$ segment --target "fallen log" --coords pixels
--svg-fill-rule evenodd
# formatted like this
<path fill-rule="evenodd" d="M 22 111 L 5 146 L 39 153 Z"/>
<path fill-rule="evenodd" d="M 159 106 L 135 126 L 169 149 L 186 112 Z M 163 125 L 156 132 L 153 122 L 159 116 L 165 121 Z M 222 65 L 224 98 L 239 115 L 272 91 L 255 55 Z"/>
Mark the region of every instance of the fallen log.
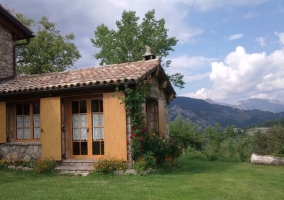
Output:
<path fill-rule="evenodd" d="M 284 166 L 284 158 L 282 157 L 277 157 L 269 155 L 264 155 L 252 154 L 251 157 L 251 163 L 254 164 L 272 165 L 275 166 Z"/>

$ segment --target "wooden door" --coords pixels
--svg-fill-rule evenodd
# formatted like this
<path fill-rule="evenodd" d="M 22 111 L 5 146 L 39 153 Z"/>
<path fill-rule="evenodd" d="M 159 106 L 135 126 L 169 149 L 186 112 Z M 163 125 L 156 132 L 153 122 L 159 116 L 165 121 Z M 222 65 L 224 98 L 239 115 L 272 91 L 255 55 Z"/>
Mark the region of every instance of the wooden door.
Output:
<path fill-rule="evenodd" d="M 106 156 L 121 158 L 127 160 L 126 130 L 126 115 L 124 107 L 117 95 L 124 95 L 121 93 L 106 93 L 98 97 L 74 99 L 70 99 L 70 113 L 73 113 L 69 120 L 69 129 L 71 130 L 69 135 L 70 141 L 69 149 L 71 153 L 69 157 L 73 158 L 83 159 L 90 158 L 102 158 Z"/>

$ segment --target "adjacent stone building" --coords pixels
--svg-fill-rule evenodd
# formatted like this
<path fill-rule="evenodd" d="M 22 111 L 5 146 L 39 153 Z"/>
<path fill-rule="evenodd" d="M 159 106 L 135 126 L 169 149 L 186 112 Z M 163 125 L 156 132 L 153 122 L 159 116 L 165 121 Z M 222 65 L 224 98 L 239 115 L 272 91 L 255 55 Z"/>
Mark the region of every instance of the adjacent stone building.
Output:
<path fill-rule="evenodd" d="M 17 20 L 13 14 L 12 14 L 0 4 L 0 81 L 2 80 L 1 79 L 14 77 L 16 74 L 15 70 L 16 64 L 15 60 L 16 42 L 18 40 L 27 40 L 26 44 L 27 44 L 30 38 L 34 37 L 33 32 L 27 27 Z"/>
<path fill-rule="evenodd" d="M 0 25 L 0 78 L 4 78 L 6 77 L 13 76 L 13 47 L 14 43 L 12 39 L 12 35 L 10 30 L 5 27 L 1 24 Z"/>

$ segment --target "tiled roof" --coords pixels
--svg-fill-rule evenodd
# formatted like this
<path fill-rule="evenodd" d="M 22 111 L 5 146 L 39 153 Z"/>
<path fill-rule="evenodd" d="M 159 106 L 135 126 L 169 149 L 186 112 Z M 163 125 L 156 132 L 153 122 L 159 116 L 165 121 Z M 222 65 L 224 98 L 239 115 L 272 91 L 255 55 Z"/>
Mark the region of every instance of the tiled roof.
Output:
<path fill-rule="evenodd" d="M 128 63 L 97 67 L 66 71 L 67 72 L 61 72 L 41 74 L 33 75 L 26 75 L 16 76 L 15 78 L 1 82 L 0 83 L 0 95 L 3 94 L 16 93 L 34 91 L 50 90 L 64 88 L 80 87 L 96 85 L 108 85 L 114 83 L 124 83 L 133 82 L 137 83 L 155 70 L 160 66 L 160 62 L 157 58 L 153 60 L 143 61 Z"/>

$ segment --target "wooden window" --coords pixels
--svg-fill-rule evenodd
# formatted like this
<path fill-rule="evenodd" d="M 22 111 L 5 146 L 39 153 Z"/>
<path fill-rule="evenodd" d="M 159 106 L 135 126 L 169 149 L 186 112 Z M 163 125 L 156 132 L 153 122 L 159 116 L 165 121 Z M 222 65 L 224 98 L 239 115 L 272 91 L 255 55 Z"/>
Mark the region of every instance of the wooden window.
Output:
<path fill-rule="evenodd" d="M 92 99 L 91 102 L 92 122 L 92 154 L 95 155 L 104 155 L 104 124 L 103 105 L 103 100 L 101 99 Z"/>
<path fill-rule="evenodd" d="M 153 131 L 159 131 L 159 127 L 158 108 L 158 101 L 155 99 L 149 98 L 146 103 L 146 118 L 147 126 L 148 130 Z"/>
<path fill-rule="evenodd" d="M 85 100 L 81 100 L 77 101 L 72 101 L 72 129 L 73 151 L 73 155 L 88 155 L 88 141 L 87 143 L 88 137 L 88 133 L 89 131 L 87 117 L 87 101 Z"/>
<path fill-rule="evenodd" d="M 16 103 L 15 106 L 15 122 L 16 120 L 15 127 L 15 140 L 18 141 L 28 141 L 39 140 L 40 138 L 40 131 L 41 133 L 40 124 L 40 106 L 39 102 L 25 102 L 21 103 Z"/>

